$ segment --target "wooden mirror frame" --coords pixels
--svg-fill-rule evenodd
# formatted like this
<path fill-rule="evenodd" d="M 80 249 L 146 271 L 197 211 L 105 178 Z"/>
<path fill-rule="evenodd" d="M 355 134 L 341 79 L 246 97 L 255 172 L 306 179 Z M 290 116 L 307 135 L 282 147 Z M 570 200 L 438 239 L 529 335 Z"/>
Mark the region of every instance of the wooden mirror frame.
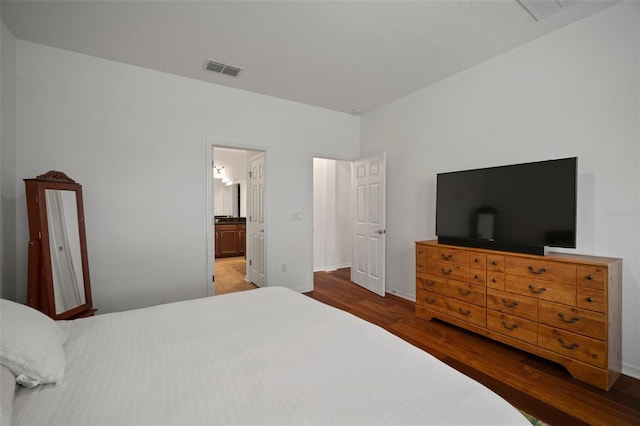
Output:
<path fill-rule="evenodd" d="M 25 179 L 27 206 L 30 238 L 28 252 L 28 281 L 27 304 L 56 320 L 66 320 L 84 317 L 93 315 L 96 310 L 92 306 L 91 288 L 89 274 L 84 217 L 82 190 L 82 186 L 62 172 L 56 171 L 50 171 L 33 179 Z M 84 294 L 84 303 L 62 312 L 57 313 L 56 306 L 53 272 L 48 219 L 47 213 L 46 190 L 74 191 L 76 204 Z"/>

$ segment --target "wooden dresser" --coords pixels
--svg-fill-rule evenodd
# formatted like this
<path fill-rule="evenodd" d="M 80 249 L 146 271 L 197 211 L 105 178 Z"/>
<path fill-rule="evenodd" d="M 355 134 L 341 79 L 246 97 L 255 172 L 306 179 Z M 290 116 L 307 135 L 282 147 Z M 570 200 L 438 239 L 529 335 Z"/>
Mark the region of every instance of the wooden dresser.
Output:
<path fill-rule="evenodd" d="M 433 241 L 418 241 L 416 245 L 416 316 L 428 320 L 437 318 L 518 348 L 563 365 L 574 378 L 608 391 L 621 373 L 621 259 L 554 253 L 543 256 L 443 245 Z"/>

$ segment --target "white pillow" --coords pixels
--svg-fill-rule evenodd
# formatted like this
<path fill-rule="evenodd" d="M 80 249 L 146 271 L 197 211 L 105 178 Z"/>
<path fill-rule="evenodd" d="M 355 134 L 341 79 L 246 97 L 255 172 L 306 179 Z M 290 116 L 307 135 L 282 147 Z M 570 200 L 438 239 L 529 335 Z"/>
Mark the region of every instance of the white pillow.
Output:
<path fill-rule="evenodd" d="M 28 387 L 32 387 L 42 383 L 60 383 L 63 378 L 66 361 L 63 346 L 66 341 L 66 335 L 51 318 L 33 308 L 4 299 L 0 299 L 0 358 L 1 364 L 11 370 L 17 377 L 17 382 Z"/>

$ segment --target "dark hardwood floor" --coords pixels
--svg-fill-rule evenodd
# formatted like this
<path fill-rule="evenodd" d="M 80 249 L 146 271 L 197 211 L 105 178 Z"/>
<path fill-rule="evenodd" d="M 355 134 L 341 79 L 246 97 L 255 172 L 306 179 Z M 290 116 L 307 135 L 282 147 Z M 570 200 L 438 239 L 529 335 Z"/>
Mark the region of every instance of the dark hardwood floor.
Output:
<path fill-rule="evenodd" d="M 314 291 L 307 293 L 309 297 L 349 312 L 384 328 L 490 388 L 518 408 L 553 426 L 576 425 L 640 425 L 640 380 L 623 375 L 608 392 L 573 379 L 563 367 L 548 361 L 437 320 L 427 321 L 415 317 L 413 302 L 389 294 L 383 298 L 350 282 L 348 267 L 334 272 L 318 272 L 314 274 Z"/>

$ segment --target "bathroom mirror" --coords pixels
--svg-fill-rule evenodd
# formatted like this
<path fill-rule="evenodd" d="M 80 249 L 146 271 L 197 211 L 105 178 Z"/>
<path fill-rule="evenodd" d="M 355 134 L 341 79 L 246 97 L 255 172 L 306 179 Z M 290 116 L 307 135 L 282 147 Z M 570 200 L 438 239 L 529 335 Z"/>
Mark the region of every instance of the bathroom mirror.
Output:
<path fill-rule="evenodd" d="M 227 186 L 218 180 L 214 180 L 213 188 L 214 206 L 214 215 L 224 217 L 232 217 L 236 218 L 244 216 L 246 209 L 246 203 L 244 195 L 245 190 L 244 186 L 245 182 L 237 182 Z"/>
<path fill-rule="evenodd" d="M 25 179 L 30 238 L 29 251 L 28 304 L 55 319 L 71 319 L 93 315 L 95 311 L 92 306 L 90 281 L 89 277 L 81 186 L 62 172 L 51 171 L 34 179 Z"/>

